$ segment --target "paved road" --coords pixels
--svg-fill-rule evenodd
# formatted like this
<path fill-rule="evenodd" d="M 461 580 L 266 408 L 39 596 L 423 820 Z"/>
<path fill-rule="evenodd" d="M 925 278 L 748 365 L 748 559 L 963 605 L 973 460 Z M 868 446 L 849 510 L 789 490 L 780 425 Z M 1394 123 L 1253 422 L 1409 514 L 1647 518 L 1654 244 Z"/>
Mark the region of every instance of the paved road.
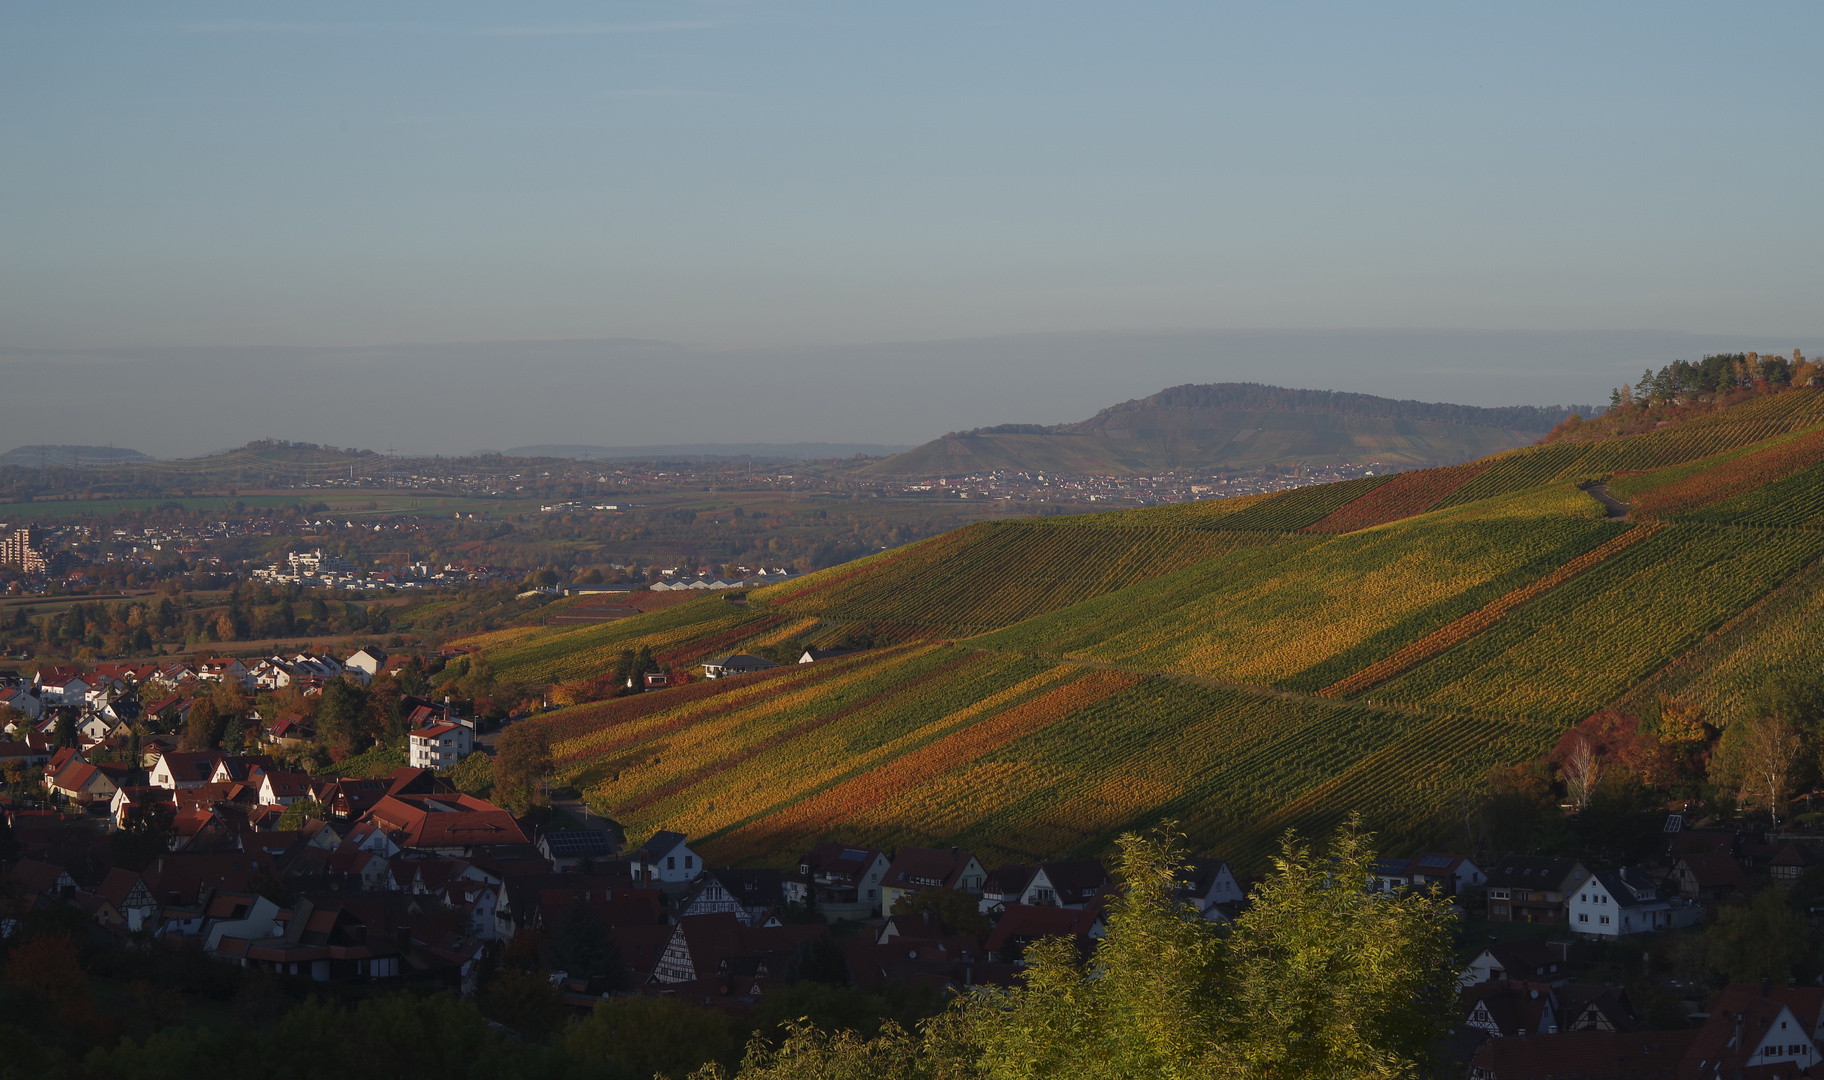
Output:
<path fill-rule="evenodd" d="M 1609 495 L 1606 483 L 1592 485 L 1585 489 L 1589 495 L 1604 505 L 1607 511 L 1607 517 L 1612 519 L 1625 517 L 1630 511 L 1631 507 Z"/>

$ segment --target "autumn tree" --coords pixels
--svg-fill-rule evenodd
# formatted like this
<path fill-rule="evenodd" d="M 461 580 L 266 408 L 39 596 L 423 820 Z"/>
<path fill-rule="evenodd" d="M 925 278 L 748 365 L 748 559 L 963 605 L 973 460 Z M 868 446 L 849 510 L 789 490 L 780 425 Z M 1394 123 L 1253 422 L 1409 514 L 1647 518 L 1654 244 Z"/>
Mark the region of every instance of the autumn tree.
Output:
<path fill-rule="evenodd" d="M 219 744 L 224 725 L 220 714 L 214 702 L 208 698 L 200 698 L 193 703 L 186 718 L 181 739 L 182 748 L 189 751 L 199 751 L 215 749 Z"/>
<path fill-rule="evenodd" d="M 1748 720 L 1740 751 L 1740 775 L 1742 796 L 1764 806 L 1770 813 L 1776 829 L 1783 810 L 1790 798 L 1791 786 L 1804 741 L 1796 723 L 1784 713 L 1769 712 Z"/>
<path fill-rule="evenodd" d="M 1577 734 L 1562 761 L 1562 769 L 1570 799 L 1579 811 L 1586 809 L 1596 790 L 1602 774 L 1602 765 L 1596 754 L 1596 747 L 1587 737 Z"/>
<path fill-rule="evenodd" d="M 552 767 L 549 734 L 537 723 L 521 722 L 506 729 L 497 741 L 493 768 L 495 801 L 517 814 L 545 801 L 545 780 Z"/>

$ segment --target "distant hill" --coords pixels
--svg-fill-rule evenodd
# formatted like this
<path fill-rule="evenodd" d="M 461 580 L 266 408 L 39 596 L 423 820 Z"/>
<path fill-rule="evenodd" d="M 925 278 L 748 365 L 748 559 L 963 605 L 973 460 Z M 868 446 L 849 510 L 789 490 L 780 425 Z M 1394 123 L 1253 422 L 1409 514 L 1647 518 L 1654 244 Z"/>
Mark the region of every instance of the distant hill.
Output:
<path fill-rule="evenodd" d="M 126 448 L 79 445 L 55 445 L 37 444 L 18 447 L 0 455 L 0 465 L 27 467 L 83 467 L 115 465 L 131 462 L 147 462 L 155 459 L 136 450 Z"/>
<path fill-rule="evenodd" d="M 712 443 L 614 447 L 560 444 L 517 447 L 504 452 L 509 457 L 552 457 L 585 460 L 658 460 L 688 458 L 750 458 L 766 460 L 811 460 L 845 458 L 857 456 L 884 457 L 912 449 L 904 444 L 850 444 L 813 442 L 778 444 L 769 443 L 735 444 Z"/>
<path fill-rule="evenodd" d="M 950 434 L 862 470 L 874 476 L 935 476 L 1008 469 L 1117 474 L 1176 468 L 1243 469 L 1274 465 L 1319 465 L 1376 460 L 1392 465 L 1434 465 L 1458 463 L 1535 442 L 1574 410 L 1564 407 L 1485 408 L 1382 398 L 1363 394 L 1292 389 L 1247 383 L 1177 386 L 1102 410 L 1088 421 L 1052 426 L 1012 424 Z"/>

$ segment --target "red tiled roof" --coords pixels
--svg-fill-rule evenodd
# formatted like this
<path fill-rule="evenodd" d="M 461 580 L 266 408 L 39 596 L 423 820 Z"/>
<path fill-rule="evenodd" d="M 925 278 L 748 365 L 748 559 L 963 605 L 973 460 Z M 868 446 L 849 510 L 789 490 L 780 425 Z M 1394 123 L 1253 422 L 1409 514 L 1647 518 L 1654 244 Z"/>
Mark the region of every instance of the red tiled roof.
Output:
<path fill-rule="evenodd" d="M 1681 1030 L 1623 1034 L 1593 1031 L 1489 1039 L 1472 1058 L 1472 1067 L 1482 1069 L 1495 1080 L 1532 1080 L 1543 1077 L 1574 1077 L 1586 1080 L 1674 1080 L 1678 1065 L 1700 1033 Z"/>

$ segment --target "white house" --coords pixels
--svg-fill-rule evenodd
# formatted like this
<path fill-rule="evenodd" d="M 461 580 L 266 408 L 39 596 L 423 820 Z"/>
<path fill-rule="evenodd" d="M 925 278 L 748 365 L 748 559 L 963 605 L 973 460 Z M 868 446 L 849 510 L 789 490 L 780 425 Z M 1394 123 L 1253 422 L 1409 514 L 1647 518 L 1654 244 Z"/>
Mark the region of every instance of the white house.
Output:
<path fill-rule="evenodd" d="M 287 807 L 311 795 L 311 778 L 308 774 L 299 772 L 263 771 L 260 774 L 258 799 L 259 805 L 275 805 Z"/>
<path fill-rule="evenodd" d="M 431 769 L 450 768 L 473 751 L 473 731 L 461 723 L 438 723 L 409 733 L 409 762 L 413 767 Z"/>
<path fill-rule="evenodd" d="M 655 833 L 644 845 L 630 855 L 631 870 L 635 880 L 648 885 L 656 884 L 661 887 L 687 885 L 694 880 L 702 868 L 700 860 L 692 850 L 687 847 L 685 834 L 663 830 Z"/>
<path fill-rule="evenodd" d="M 33 688 L 23 687 L 0 688 L 0 706 L 9 707 L 34 721 L 41 719 L 44 713 L 44 702 Z"/>
<path fill-rule="evenodd" d="M 343 663 L 344 674 L 356 678 L 359 682 L 366 684 L 376 677 L 385 666 L 388 659 L 387 655 L 377 647 L 369 647 L 358 651 L 347 658 Z"/>
<path fill-rule="evenodd" d="M 761 671 L 777 667 L 775 663 L 765 659 L 745 654 L 732 654 L 721 659 L 705 662 L 702 666 L 706 678 L 715 678 Z"/>
<path fill-rule="evenodd" d="M 210 781 L 224 755 L 218 752 L 168 752 L 160 755 L 150 770 L 150 783 L 154 786 L 176 790 L 184 790 L 200 787 Z"/>
<path fill-rule="evenodd" d="M 204 681 L 234 681 L 246 686 L 251 686 L 248 669 L 241 660 L 234 658 L 216 658 L 197 664 L 197 676 Z"/>
<path fill-rule="evenodd" d="M 257 894 L 237 894 L 217 893 L 212 907 L 231 904 L 228 917 L 212 920 L 207 925 L 204 950 L 210 953 L 217 949 L 223 936 L 251 940 L 272 939 L 282 930 L 278 917 L 281 909 L 273 901 Z"/>
<path fill-rule="evenodd" d="M 1190 859 L 1180 877 L 1179 896 L 1194 905 L 1206 920 L 1218 920 L 1225 917 L 1219 908 L 1225 904 L 1238 904 L 1246 898 L 1242 889 L 1225 861 L 1217 859 Z"/>
<path fill-rule="evenodd" d="M 1041 864 L 1021 896 L 1020 903 L 1027 906 L 1052 907 L 1081 910 L 1110 882 L 1105 870 L 1098 860 L 1071 860 Z"/>
<path fill-rule="evenodd" d="M 1618 871 L 1596 873 L 1567 898 L 1570 929 L 1579 935 L 1610 938 L 1689 926 L 1702 920 L 1704 908 L 1684 899 L 1665 897 L 1648 876 L 1637 869 L 1624 868 Z"/>
<path fill-rule="evenodd" d="M 34 681 L 40 696 L 46 702 L 57 704 L 79 705 L 83 702 L 90 687 L 88 682 L 76 674 L 54 669 L 50 673 L 40 672 Z"/>

